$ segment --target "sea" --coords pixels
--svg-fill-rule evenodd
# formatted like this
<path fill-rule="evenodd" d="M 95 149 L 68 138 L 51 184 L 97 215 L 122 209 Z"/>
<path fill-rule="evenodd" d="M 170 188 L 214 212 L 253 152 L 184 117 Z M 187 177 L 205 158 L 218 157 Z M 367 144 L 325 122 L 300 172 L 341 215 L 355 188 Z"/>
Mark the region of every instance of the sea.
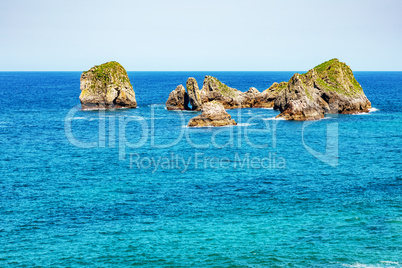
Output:
<path fill-rule="evenodd" d="M 0 267 L 402 267 L 402 72 L 354 72 L 373 108 L 369 113 L 350 115 L 327 115 L 323 120 L 304 122 L 276 120 L 277 110 L 259 108 L 226 110 L 239 125 L 219 128 L 188 128 L 187 123 L 200 112 L 166 111 L 165 103 L 171 91 L 191 77 L 195 77 L 201 89 L 205 75 L 213 75 L 229 86 L 245 91 L 254 86 L 261 91 L 268 88 L 274 82 L 288 81 L 295 72 L 128 72 L 138 103 L 138 108 L 95 111 L 80 110 L 80 72 L 0 72 Z"/>

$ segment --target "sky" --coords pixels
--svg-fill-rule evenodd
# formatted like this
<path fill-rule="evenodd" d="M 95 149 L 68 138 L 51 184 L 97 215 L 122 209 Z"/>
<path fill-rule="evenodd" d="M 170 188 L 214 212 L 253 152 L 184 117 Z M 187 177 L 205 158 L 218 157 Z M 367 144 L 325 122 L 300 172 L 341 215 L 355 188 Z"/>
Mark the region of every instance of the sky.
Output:
<path fill-rule="evenodd" d="M 111 60 L 118 61 L 129 71 L 294 71 L 307 70 L 329 59 L 336 58 L 348 64 L 355 71 L 402 71 L 402 0 L 353 0 L 321 1 L 311 0 L 296 1 L 286 0 L 275 1 L 261 0 L 233 1 L 213 0 L 193 1 L 171 0 L 167 1 L 153 0 L 130 1 L 126 0 L 103 1 L 49 0 L 0 0 L 0 71 L 82 71 Z"/>

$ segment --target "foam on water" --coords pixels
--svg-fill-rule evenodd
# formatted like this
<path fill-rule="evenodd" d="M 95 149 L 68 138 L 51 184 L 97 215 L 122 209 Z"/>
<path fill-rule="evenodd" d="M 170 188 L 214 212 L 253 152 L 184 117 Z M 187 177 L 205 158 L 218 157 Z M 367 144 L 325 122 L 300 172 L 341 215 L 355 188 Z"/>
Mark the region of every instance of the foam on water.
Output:
<path fill-rule="evenodd" d="M 333 120 L 338 118 L 335 117 L 327 116 L 325 117 L 318 120 Z"/>
<path fill-rule="evenodd" d="M 166 105 L 164 104 L 151 104 L 146 106 L 150 107 L 166 107 Z"/>
<path fill-rule="evenodd" d="M 166 106 L 165 109 L 165 110 L 170 112 L 183 113 L 194 114 L 201 113 L 201 111 L 185 110 L 167 110 Z"/>
<path fill-rule="evenodd" d="M 279 118 L 275 117 L 270 117 L 272 118 L 264 118 L 261 120 L 286 120 L 286 119 L 282 117 L 277 117 Z"/>
<path fill-rule="evenodd" d="M 242 127 L 247 126 L 257 125 L 257 123 L 237 123 L 239 124 L 235 125 L 236 126 Z"/>
<path fill-rule="evenodd" d="M 126 118 L 131 118 L 135 120 L 155 120 L 164 119 L 166 118 L 160 117 L 150 117 L 144 116 L 128 115 L 123 116 Z"/>
<path fill-rule="evenodd" d="M 342 264 L 343 266 L 353 268 L 398 268 L 402 267 L 398 262 L 388 261 L 380 261 L 380 263 L 376 264 L 366 264 L 355 262 L 357 263 L 351 264 Z"/>
<path fill-rule="evenodd" d="M 187 125 L 182 125 L 183 128 L 193 129 L 197 129 L 210 128 L 210 129 L 213 128 L 219 129 L 221 128 L 225 128 L 234 127 L 238 125 L 234 125 L 218 126 L 193 126 L 191 127 Z"/>
<path fill-rule="evenodd" d="M 68 120 L 87 120 L 90 118 L 82 117 L 71 117 L 73 118 L 68 118 Z"/>
<path fill-rule="evenodd" d="M 379 111 L 379 109 L 373 107 L 369 109 L 369 112 L 357 113 L 351 115 L 368 115 L 375 112 Z"/>
<path fill-rule="evenodd" d="M 90 111 L 113 111 L 122 110 L 131 109 L 127 107 L 113 108 L 104 108 L 98 107 L 100 108 L 83 108 L 80 110 L 85 112 Z M 138 107 L 137 108 L 138 110 Z"/>

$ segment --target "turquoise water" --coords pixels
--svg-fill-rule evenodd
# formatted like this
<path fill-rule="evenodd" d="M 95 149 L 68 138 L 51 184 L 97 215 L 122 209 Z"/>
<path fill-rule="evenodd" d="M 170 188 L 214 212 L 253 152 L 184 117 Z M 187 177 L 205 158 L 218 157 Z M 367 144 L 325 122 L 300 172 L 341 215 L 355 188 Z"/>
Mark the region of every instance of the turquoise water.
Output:
<path fill-rule="evenodd" d="M 79 72 L 2 72 L 0 76 L 0 266 L 101 267 L 131 266 L 150 267 L 402 267 L 402 112 L 402 72 L 360 72 L 354 73 L 375 109 L 366 115 L 332 115 L 313 123 L 272 120 L 278 112 L 268 109 L 237 109 L 228 111 L 240 125 L 232 127 L 197 129 L 186 128 L 186 123 L 198 113 L 166 111 L 164 104 L 170 91 L 180 84 L 184 84 L 188 76 L 194 76 L 201 86 L 204 75 L 214 75 L 226 84 L 244 91 L 253 86 L 261 90 L 268 88 L 273 82 L 288 81 L 294 72 L 128 72 L 139 104 L 139 108 L 97 112 L 79 110 Z"/>

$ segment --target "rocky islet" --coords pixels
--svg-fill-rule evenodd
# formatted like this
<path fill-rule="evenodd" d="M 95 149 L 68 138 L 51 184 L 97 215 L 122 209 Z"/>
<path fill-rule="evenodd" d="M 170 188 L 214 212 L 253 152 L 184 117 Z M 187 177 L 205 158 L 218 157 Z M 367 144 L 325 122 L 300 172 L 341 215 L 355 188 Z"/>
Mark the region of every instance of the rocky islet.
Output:
<path fill-rule="evenodd" d="M 273 108 L 281 113 L 276 117 L 288 120 L 296 120 L 300 121 L 321 119 L 328 113 L 351 114 L 355 113 L 368 112 L 372 105 L 365 95 L 361 86 L 356 80 L 350 67 L 336 59 L 332 59 L 315 67 L 304 74 L 295 73 L 288 82 L 274 83 L 267 89 L 261 92 L 252 87 L 246 93 L 227 86 L 216 78 L 211 76 L 206 76 L 201 90 L 197 90 L 198 87 L 188 85 L 197 85 L 194 78 L 190 78 L 187 82 L 187 89 L 190 104 L 196 103 L 196 111 L 200 106 L 198 96 L 199 95 L 201 99 L 201 103 L 216 101 L 222 104 L 224 108 L 228 109 L 239 108 Z M 169 110 L 174 110 L 186 109 L 184 104 L 172 101 L 170 97 L 166 105 Z"/>
<path fill-rule="evenodd" d="M 279 110 L 280 114 L 276 117 L 281 117 L 290 120 L 316 120 L 324 117 L 326 113 L 353 114 L 355 113 L 368 112 L 371 107 L 371 103 L 365 95 L 361 86 L 356 80 L 350 67 L 336 59 L 332 59 L 315 67 L 304 74 L 294 74 L 285 87 L 277 96 L 274 103 L 274 109 Z"/>
<path fill-rule="evenodd" d="M 218 127 L 232 125 L 237 125 L 237 124 L 226 111 L 223 105 L 219 102 L 215 101 L 211 101 L 203 104 L 201 114 L 191 119 L 188 124 L 189 127 Z"/>
<path fill-rule="evenodd" d="M 126 71 L 122 65 L 115 61 L 111 61 L 94 67 L 82 73 L 80 80 L 80 85 L 81 93 L 79 97 L 81 103 L 82 109 L 104 109 L 127 108 L 136 108 L 137 104 L 134 91 Z"/>
<path fill-rule="evenodd" d="M 336 59 L 332 59 L 315 67 L 304 74 L 294 74 L 288 82 L 274 83 L 267 89 L 261 92 L 252 86 L 246 93 L 228 86 L 212 76 L 205 76 L 201 90 L 195 78 L 189 77 L 186 83 L 186 88 L 182 85 L 177 86 L 169 95 L 166 105 L 167 110 L 188 110 L 201 111 L 207 103 L 216 102 L 220 103 L 224 109 L 245 108 L 273 108 L 281 113 L 276 117 L 288 120 L 315 120 L 323 118 L 327 113 L 351 114 L 355 113 L 368 112 L 371 107 L 371 103 L 365 95 L 361 86 L 356 80 L 350 67 Z M 134 91 L 125 69 L 119 63 L 112 61 L 93 67 L 89 70 L 82 73 L 80 81 L 80 100 L 83 109 L 137 108 L 137 104 Z"/>

